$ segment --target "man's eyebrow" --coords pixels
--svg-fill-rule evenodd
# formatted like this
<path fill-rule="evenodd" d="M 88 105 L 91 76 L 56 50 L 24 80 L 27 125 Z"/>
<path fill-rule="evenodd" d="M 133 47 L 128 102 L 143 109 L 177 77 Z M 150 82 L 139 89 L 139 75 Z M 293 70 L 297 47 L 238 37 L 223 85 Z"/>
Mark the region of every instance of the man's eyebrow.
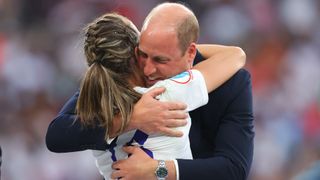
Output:
<path fill-rule="evenodd" d="M 156 56 L 150 57 L 152 59 L 159 61 L 168 61 L 171 59 L 165 56 L 159 55 Z M 148 54 L 146 53 L 138 47 L 137 50 L 138 48 L 138 53 L 142 55 L 147 55 L 148 57 Z"/>
<path fill-rule="evenodd" d="M 168 57 L 162 56 L 155 56 L 153 57 L 152 58 L 152 59 L 157 60 L 165 61 L 169 61 L 170 59 Z"/>
<path fill-rule="evenodd" d="M 138 53 L 140 53 L 147 54 L 143 51 L 142 51 L 138 46 L 137 50 L 138 48 Z"/>

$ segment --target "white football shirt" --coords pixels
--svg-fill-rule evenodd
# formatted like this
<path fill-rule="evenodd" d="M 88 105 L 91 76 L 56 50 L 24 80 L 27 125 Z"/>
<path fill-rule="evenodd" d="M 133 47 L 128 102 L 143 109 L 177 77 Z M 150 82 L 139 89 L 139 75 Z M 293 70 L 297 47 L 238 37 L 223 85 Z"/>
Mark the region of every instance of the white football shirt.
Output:
<path fill-rule="evenodd" d="M 111 164 L 115 161 L 129 157 L 121 148 L 125 145 L 133 145 L 141 147 L 149 156 L 155 159 L 167 160 L 180 159 L 192 159 L 192 155 L 189 140 L 189 132 L 191 124 L 191 120 L 188 116 L 188 122 L 186 126 L 175 128 L 176 129 L 183 132 L 183 137 L 172 137 L 160 135 L 149 135 L 139 130 L 133 130 L 125 133 L 117 137 L 113 140 L 109 149 L 105 151 L 101 151 L 93 150 L 93 154 L 96 159 L 96 164 L 100 172 L 104 177 L 105 179 L 109 179 L 112 171 Z M 165 87 L 166 91 L 157 97 L 161 101 L 179 101 L 187 104 L 187 111 L 191 111 L 201 106 L 205 105 L 208 101 L 208 94 L 204 79 L 201 73 L 197 70 L 192 70 L 186 71 L 169 79 L 163 80 L 158 82 L 150 88 L 135 87 L 134 89 L 138 92 L 142 94 L 156 87 Z"/>

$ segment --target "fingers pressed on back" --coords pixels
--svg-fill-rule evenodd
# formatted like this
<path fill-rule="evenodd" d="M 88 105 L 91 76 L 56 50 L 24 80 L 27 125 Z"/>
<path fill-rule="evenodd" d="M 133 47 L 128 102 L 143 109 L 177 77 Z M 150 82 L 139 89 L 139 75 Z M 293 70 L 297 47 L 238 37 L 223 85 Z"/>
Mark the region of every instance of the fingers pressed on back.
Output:
<path fill-rule="evenodd" d="M 183 120 L 187 119 L 188 115 L 188 113 L 186 111 L 182 110 L 170 110 L 167 115 L 168 119 L 172 119 Z"/>
<path fill-rule="evenodd" d="M 178 102 L 166 102 L 169 110 L 185 110 L 187 107 L 188 106 L 184 103 Z"/>
<path fill-rule="evenodd" d="M 157 96 L 161 94 L 165 91 L 165 88 L 164 87 L 160 87 L 158 88 L 154 88 L 147 92 L 146 94 L 150 95 L 155 98 Z"/>
<path fill-rule="evenodd" d="M 164 128 L 162 129 L 161 130 L 161 131 L 164 135 L 172 137 L 182 137 L 183 136 L 183 132 L 176 130 L 174 130 L 170 128 Z"/>
<path fill-rule="evenodd" d="M 122 171 L 116 170 L 118 171 L 113 171 L 111 175 L 112 180 L 113 179 L 116 179 L 123 176 L 124 175 Z"/>
<path fill-rule="evenodd" d="M 181 127 L 187 125 L 187 120 L 185 119 L 169 119 L 171 120 L 167 120 L 166 125 L 167 127 L 172 128 Z"/>

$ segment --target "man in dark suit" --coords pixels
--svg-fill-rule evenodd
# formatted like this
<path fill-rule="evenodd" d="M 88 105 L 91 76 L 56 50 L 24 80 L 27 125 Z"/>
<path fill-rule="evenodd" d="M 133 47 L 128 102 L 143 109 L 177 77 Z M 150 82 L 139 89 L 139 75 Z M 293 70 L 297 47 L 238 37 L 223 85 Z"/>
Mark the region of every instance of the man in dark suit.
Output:
<path fill-rule="evenodd" d="M 248 177 L 253 155 L 253 141 L 254 135 L 253 128 L 252 105 L 252 97 L 250 76 L 248 72 L 241 69 L 238 73 L 216 90 L 209 94 L 209 103 L 191 113 L 192 124 L 190 134 L 190 141 L 194 160 L 186 160 L 166 161 L 167 166 L 161 164 L 158 179 L 219 179 L 226 180 L 231 179 L 240 180 Z M 181 49 L 180 42 L 174 42 L 175 38 L 168 38 L 165 33 L 176 33 L 172 25 L 189 15 L 194 16 L 192 12 L 187 8 L 181 5 L 166 3 L 155 8 L 147 18 L 142 29 L 141 40 L 138 49 L 138 54 L 140 57 L 140 63 L 150 86 L 160 79 L 171 77 L 191 65 L 179 58 L 178 54 L 186 51 L 170 51 L 173 49 Z M 78 94 L 69 100 L 58 116 L 50 125 L 47 134 L 47 145 L 50 150 L 56 152 L 66 152 L 90 149 L 106 150 L 108 147 L 104 140 L 104 130 L 100 128 L 92 128 L 82 129 L 77 120 L 71 128 L 70 121 L 74 119 L 74 109 Z M 128 159 L 117 162 L 113 165 L 114 169 L 118 169 L 113 173 L 114 177 L 132 177 L 130 179 L 140 179 L 154 174 L 157 169 L 157 162 L 146 155 L 141 149 L 134 147 L 127 147 L 125 150 L 132 155 Z M 171 135 L 180 135 L 176 132 L 170 131 L 168 127 L 180 125 L 183 121 L 175 121 L 171 124 L 161 124 L 161 122 L 170 122 L 171 121 L 163 121 L 163 114 L 154 114 L 157 112 L 150 110 L 148 117 L 153 122 L 160 122 L 153 127 L 148 123 L 141 123 L 134 126 L 148 133 L 157 133 L 159 132 Z M 140 109 L 148 103 L 152 101 L 153 105 L 148 104 L 148 106 L 153 108 L 162 106 L 163 110 L 174 109 L 182 109 L 179 104 L 171 104 L 172 107 L 155 102 L 153 98 L 158 92 L 144 95 L 135 108 Z M 168 39 L 163 41 L 163 45 L 154 46 L 152 38 L 156 38 L 155 36 L 162 39 Z M 175 117 L 170 116 L 169 120 L 182 118 L 181 114 L 175 112 Z M 203 58 L 198 54 L 196 58 L 196 63 Z M 146 168 L 146 163 L 155 165 Z"/>
<path fill-rule="evenodd" d="M 250 75 L 246 70 L 241 70 L 216 90 L 209 94 L 209 101 L 207 105 L 195 110 L 190 113 L 192 121 L 192 126 L 190 132 L 190 140 L 193 156 L 195 160 L 178 160 L 180 171 L 180 179 L 184 180 L 189 179 L 195 179 L 192 177 L 206 177 L 202 179 L 240 180 L 248 177 L 253 155 L 253 140 L 254 136 L 253 127 L 252 104 L 252 97 Z"/>
<path fill-rule="evenodd" d="M 194 160 L 186 160 L 166 161 L 167 167 L 162 169 L 157 177 L 159 179 L 219 179 L 224 180 L 233 179 L 237 180 L 246 179 L 248 176 L 253 154 L 253 139 L 254 137 L 253 126 L 252 103 L 250 77 L 247 71 L 241 70 L 227 82 L 209 95 L 209 103 L 191 113 L 192 124 L 190 135 L 190 141 Z M 143 25 L 138 48 L 138 61 L 150 86 L 158 79 L 163 79 L 174 75 L 183 70 L 187 65 L 191 66 L 184 56 L 190 43 L 195 42 L 193 38 L 197 36 L 196 28 L 187 29 L 193 26 L 193 23 L 197 21 L 193 13 L 185 6 L 173 3 L 163 3 L 152 10 L 147 17 Z M 142 153 L 141 149 L 136 147 L 128 147 L 124 150 L 131 155 L 128 159 L 113 163 L 113 169 L 120 169 L 113 173 L 114 177 L 123 177 L 126 179 L 140 179 L 144 177 L 152 177 L 155 167 L 156 162 Z M 150 168 L 136 166 L 143 163 Z M 159 164 L 156 173 L 156 175 L 159 169 Z M 156 41 L 160 39 L 163 41 Z"/>

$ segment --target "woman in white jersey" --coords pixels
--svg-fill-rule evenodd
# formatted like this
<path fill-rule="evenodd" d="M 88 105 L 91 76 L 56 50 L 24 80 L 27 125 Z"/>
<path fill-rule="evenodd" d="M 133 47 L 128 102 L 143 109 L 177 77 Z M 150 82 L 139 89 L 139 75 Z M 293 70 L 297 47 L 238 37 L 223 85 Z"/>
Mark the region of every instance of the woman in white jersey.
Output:
<path fill-rule="evenodd" d="M 120 15 L 114 14 L 105 14 L 89 24 L 85 30 L 85 41 L 84 48 L 87 62 L 89 66 L 81 86 L 79 98 L 77 102 L 76 110 L 81 122 L 85 126 L 100 126 L 106 128 L 106 134 L 105 135 L 106 141 L 110 136 L 115 137 L 110 143 L 109 148 L 105 151 L 93 151 L 100 172 L 105 179 L 109 179 L 112 170 L 111 166 L 112 162 L 129 157 L 121 148 L 126 145 L 133 145 L 141 147 L 149 156 L 155 159 L 167 160 L 179 158 L 182 159 L 192 159 L 188 135 L 191 124 L 190 117 L 187 125 L 179 128 L 184 134 L 182 137 L 170 137 L 158 135 L 154 135 L 150 136 L 139 130 L 126 131 L 134 105 L 139 99 L 143 93 L 155 87 L 165 87 L 166 91 L 161 95 L 157 97 L 160 101 L 180 101 L 186 103 L 188 107 L 187 112 L 206 104 L 208 100 L 208 92 L 210 92 L 227 80 L 243 66 L 245 61 L 245 55 L 241 49 L 233 47 L 228 48 L 219 46 L 198 46 L 199 49 L 206 54 L 210 54 L 210 48 L 219 48 L 227 52 L 223 59 L 218 59 L 214 56 L 198 64 L 194 68 L 186 71 L 169 79 L 160 81 L 150 88 L 144 88 L 145 84 L 142 73 L 138 66 L 134 53 L 139 40 L 139 32 L 132 22 Z M 216 69 L 224 69 L 219 71 L 212 71 L 213 67 Z"/>

